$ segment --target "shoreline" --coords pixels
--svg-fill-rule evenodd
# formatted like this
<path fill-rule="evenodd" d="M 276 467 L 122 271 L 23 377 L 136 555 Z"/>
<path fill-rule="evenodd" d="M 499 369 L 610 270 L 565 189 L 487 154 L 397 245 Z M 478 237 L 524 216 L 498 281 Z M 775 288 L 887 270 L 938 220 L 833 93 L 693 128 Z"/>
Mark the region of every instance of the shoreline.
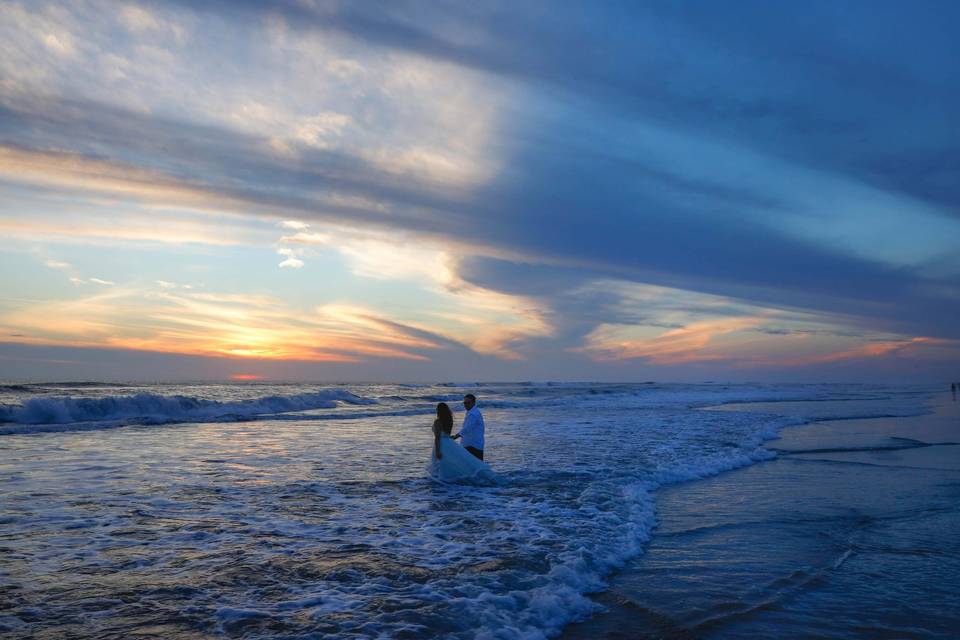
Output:
<path fill-rule="evenodd" d="M 823 419 L 780 429 L 779 438 L 766 443 L 776 458 L 693 482 L 663 487 L 656 492 L 657 526 L 644 552 L 611 577 L 607 589 L 591 596 L 605 611 L 565 627 L 560 640 L 651 638 L 849 636 L 947 638 L 960 624 L 956 599 L 945 595 L 937 606 L 938 587 L 916 584 L 909 565 L 884 577 L 874 590 L 857 591 L 857 603 L 836 592 L 841 585 L 898 562 L 875 550 L 898 545 L 905 548 L 885 554 L 908 556 L 923 524 L 885 533 L 886 522 L 915 517 L 919 523 L 928 513 L 960 526 L 956 507 L 960 491 L 960 406 L 947 392 L 926 400 L 930 414 L 906 417 Z M 929 600 L 932 608 L 918 625 L 913 606 L 897 607 L 897 598 L 890 595 L 908 583 L 914 594 Z M 945 579 L 960 586 L 960 559 L 945 564 Z M 737 404 L 737 412 L 761 408 L 763 403 Z M 834 612 L 825 624 L 816 620 L 826 611 Z M 921 542 L 918 553 L 928 553 L 926 542 Z"/>

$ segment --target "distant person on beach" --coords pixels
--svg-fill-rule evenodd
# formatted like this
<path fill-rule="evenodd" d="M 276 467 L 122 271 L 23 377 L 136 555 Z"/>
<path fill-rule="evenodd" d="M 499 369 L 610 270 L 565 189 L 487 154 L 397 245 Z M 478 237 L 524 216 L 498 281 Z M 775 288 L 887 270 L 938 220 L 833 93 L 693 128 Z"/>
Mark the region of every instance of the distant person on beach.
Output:
<path fill-rule="evenodd" d="M 460 432 L 452 438 L 461 438 L 461 445 L 478 459 L 483 460 L 484 454 L 484 436 L 485 426 L 481 412 L 476 406 L 476 397 L 472 394 L 465 394 L 463 403 L 466 413 Z"/>
<path fill-rule="evenodd" d="M 954 401 L 956 401 L 957 391 L 957 383 L 952 383 L 951 385 L 951 389 L 953 400 Z"/>

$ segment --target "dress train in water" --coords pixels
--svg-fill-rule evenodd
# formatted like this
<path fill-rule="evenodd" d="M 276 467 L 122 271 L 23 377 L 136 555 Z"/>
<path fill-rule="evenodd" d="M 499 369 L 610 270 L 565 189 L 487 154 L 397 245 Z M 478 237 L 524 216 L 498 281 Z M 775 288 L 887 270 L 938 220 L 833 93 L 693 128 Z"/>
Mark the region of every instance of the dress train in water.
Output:
<path fill-rule="evenodd" d="M 492 482 L 496 480 L 496 475 L 489 466 L 484 463 L 458 444 L 449 436 L 441 434 L 439 445 L 442 458 L 437 461 L 435 453 L 431 453 L 430 473 L 436 479 L 447 482 L 469 481 Z"/>

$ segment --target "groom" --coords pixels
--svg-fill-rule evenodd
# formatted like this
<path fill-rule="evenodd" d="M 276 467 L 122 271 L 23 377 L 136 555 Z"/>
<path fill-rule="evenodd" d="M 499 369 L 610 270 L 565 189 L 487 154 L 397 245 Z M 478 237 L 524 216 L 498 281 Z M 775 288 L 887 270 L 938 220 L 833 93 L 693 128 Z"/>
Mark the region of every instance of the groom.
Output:
<path fill-rule="evenodd" d="M 484 438 L 484 431 L 485 427 L 483 417 L 476 405 L 476 397 L 472 394 L 465 394 L 463 404 L 467 412 L 464 418 L 463 424 L 459 433 L 453 436 L 454 439 L 458 438 L 462 438 L 461 444 L 468 451 L 482 461 L 483 460 Z"/>

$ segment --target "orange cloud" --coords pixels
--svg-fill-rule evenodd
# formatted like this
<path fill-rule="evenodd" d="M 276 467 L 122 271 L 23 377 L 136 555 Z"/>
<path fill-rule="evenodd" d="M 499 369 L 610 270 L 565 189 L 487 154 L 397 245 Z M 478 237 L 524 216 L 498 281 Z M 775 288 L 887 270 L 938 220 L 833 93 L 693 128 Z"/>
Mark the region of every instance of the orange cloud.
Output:
<path fill-rule="evenodd" d="M 178 245 L 189 243 L 222 246 L 263 243 L 262 239 L 253 233 L 234 227 L 225 230 L 225 225 L 209 224 L 179 220 L 167 215 L 159 226 L 155 217 L 125 213 L 122 217 L 114 216 L 108 221 L 89 217 L 82 219 L 71 218 L 68 224 L 61 220 L 21 220 L 0 218 L 0 234 L 5 236 L 47 242 L 52 240 L 82 242 L 101 241 L 115 245 L 123 241 L 142 241 Z"/>
<path fill-rule="evenodd" d="M 901 354 L 908 355 L 925 346 L 952 346 L 960 345 L 959 341 L 920 336 L 907 339 L 868 343 L 851 349 L 794 358 L 762 360 L 751 363 L 762 366 L 803 366 L 861 359 L 881 357 L 888 355 Z"/>
<path fill-rule="evenodd" d="M 432 327 L 479 352 L 511 360 L 523 359 L 515 345 L 529 337 L 550 335 L 554 330 L 534 299 L 522 296 L 506 294 L 475 286 L 460 279 L 452 265 L 451 254 L 476 249 L 451 242 L 440 243 L 410 235 L 341 228 L 326 225 L 322 232 L 311 231 L 311 225 L 295 221 L 285 221 L 281 226 L 298 229 L 297 233 L 282 237 L 280 243 L 300 245 L 318 245 L 337 250 L 347 261 L 355 275 L 365 278 L 406 281 L 427 289 L 438 297 L 437 304 L 429 311 L 421 313 Z"/>
<path fill-rule="evenodd" d="M 123 348 L 161 352 L 225 357 L 340 362 L 357 362 L 370 357 L 422 360 L 430 359 L 420 351 L 441 349 L 448 346 L 423 329 L 391 321 L 362 308 L 331 305 L 304 312 L 289 309 L 280 301 L 267 296 L 214 294 L 197 292 L 173 292 L 166 288 L 145 292 L 116 286 L 107 292 L 73 300 L 44 303 L 0 316 L 0 329 L 5 335 L 18 334 L 15 342 L 50 345 Z"/>
<path fill-rule="evenodd" d="M 639 338 L 634 335 L 644 328 L 627 325 L 602 325 L 588 335 L 585 346 L 576 349 L 593 355 L 595 359 L 602 361 L 612 361 L 644 358 L 655 364 L 669 365 L 693 362 L 733 359 L 729 356 L 705 351 L 712 340 L 718 336 L 753 328 L 765 319 L 760 317 L 735 317 L 717 319 L 693 323 L 680 328 L 670 330 L 650 338 Z"/>
<path fill-rule="evenodd" d="M 246 208 L 244 204 L 227 196 L 178 181 L 161 173 L 115 162 L 96 160 L 78 154 L 55 151 L 33 151 L 0 144 L 0 176 L 16 182 L 44 187 L 58 187 L 162 203 L 220 212 L 226 209 L 240 210 Z"/>

